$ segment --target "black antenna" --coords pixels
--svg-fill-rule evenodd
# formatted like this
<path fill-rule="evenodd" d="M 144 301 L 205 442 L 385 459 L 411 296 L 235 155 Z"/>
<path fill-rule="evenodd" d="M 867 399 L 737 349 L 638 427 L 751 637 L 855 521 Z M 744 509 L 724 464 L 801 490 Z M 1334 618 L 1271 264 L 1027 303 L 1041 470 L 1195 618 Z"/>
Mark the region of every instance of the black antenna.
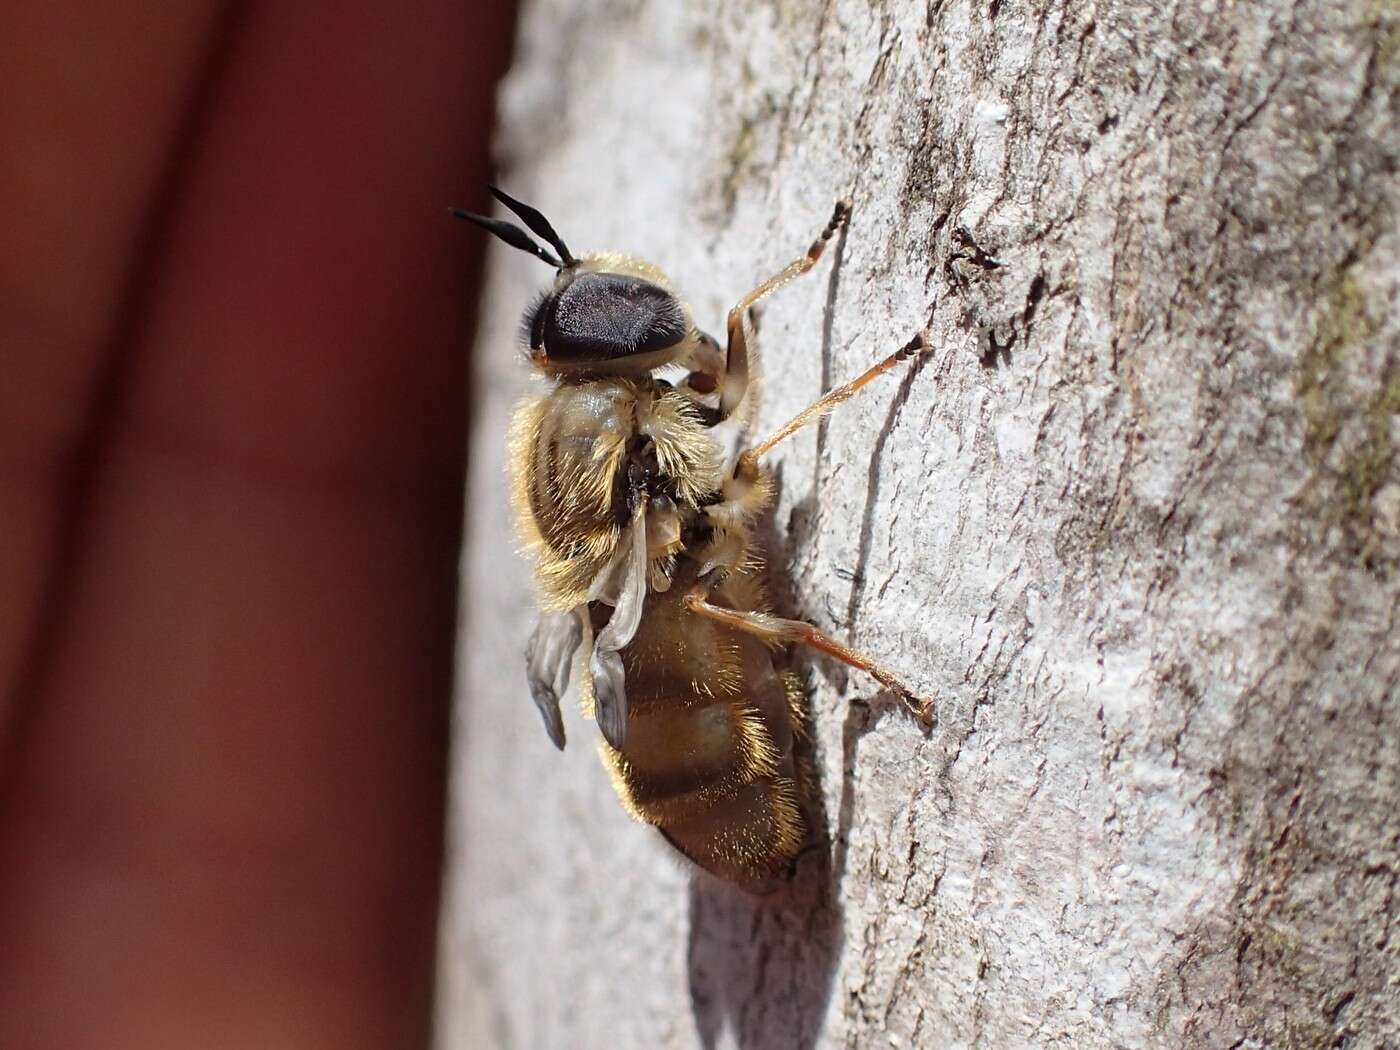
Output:
<path fill-rule="evenodd" d="M 543 238 L 556 249 L 565 266 L 573 266 L 576 261 L 550 223 L 537 209 L 516 200 L 494 186 L 489 186 L 490 191 L 500 202 L 521 219 L 532 232 Z"/>
<path fill-rule="evenodd" d="M 508 222 L 484 216 L 455 207 L 449 209 L 450 214 L 459 219 L 473 223 L 486 230 L 513 247 L 527 252 L 536 256 L 557 269 L 564 265 L 554 256 L 530 238 L 525 231 Z"/>

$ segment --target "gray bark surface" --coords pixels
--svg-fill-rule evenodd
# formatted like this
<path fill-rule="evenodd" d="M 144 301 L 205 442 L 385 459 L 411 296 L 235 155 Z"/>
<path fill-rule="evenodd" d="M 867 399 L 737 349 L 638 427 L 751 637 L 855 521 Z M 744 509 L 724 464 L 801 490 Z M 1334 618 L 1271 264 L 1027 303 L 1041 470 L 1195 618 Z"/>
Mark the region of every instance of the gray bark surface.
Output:
<path fill-rule="evenodd" d="M 816 271 L 773 298 L 762 317 L 763 434 L 927 325 L 938 350 L 782 447 L 772 562 L 776 605 L 870 651 L 938 700 L 939 724 L 927 735 L 874 683 L 820 658 L 795 657 L 812 690 L 829 856 L 811 855 L 779 900 L 757 901 L 687 876 L 655 834 L 626 818 L 593 751 L 594 728 L 566 710 L 567 751 L 554 752 L 525 690 L 522 649 L 535 618 L 526 567 L 515 555 L 503 472 L 505 421 L 527 371 L 514 350 L 519 313 L 550 272 L 533 258 L 496 246 L 478 345 L 448 879 L 439 1010 L 441 1048 L 1400 1047 L 1400 459 L 1399 9 L 1388 0 L 1247 3 L 1033 0 L 679 4 L 537 0 L 526 4 L 516 67 L 503 91 L 502 186 L 543 209 L 576 252 L 617 248 L 665 267 L 712 333 L 735 298 L 805 248 L 839 195 L 855 199 L 853 225 Z"/>

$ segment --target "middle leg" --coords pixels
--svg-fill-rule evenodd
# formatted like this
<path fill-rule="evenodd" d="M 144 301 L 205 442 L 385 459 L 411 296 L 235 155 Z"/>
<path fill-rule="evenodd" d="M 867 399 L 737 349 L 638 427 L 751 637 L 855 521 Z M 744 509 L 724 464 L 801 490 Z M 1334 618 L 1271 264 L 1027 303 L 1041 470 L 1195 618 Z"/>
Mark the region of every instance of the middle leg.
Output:
<path fill-rule="evenodd" d="M 902 347 L 875 364 L 853 380 L 834 388 L 803 410 L 775 433 L 759 444 L 741 453 L 735 471 L 736 477 L 752 474 L 756 468 L 758 459 L 783 440 L 804 427 L 817 421 L 840 404 L 848 400 L 872 381 L 904 361 L 932 350 L 926 331 L 921 330 Z"/>
<path fill-rule="evenodd" d="M 717 526 L 726 528 L 751 522 L 767 507 L 773 488 L 758 460 L 780 442 L 804 427 L 818 420 L 873 381 L 906 360 L 929 352 L 932 348 L 925 331 L 920 331 L 902 347 L 875 364 L 853 380 L 831 390 L 801 412 L 766 440 L 740 453 L 732 474 L 722 482 L 720 500 L 705 507 L 706 517 Z"/>

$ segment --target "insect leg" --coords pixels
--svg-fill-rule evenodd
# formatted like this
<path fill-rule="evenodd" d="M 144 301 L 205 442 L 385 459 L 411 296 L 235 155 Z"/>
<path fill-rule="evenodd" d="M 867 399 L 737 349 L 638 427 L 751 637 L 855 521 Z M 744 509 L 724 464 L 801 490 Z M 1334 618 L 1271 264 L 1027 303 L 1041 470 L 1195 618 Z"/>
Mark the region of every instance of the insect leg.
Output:
<path fill-rule="evenodd" d="M 827 225 L 805 254 L 753 289 L 729 311 L 727 323 L 727 346 L 725 370 L 720 382 L 720 418 L 728 417 L 740 405 L 748 386 L 748 348 L 743 319 L 748 310 L 768 295 L 810 270 L 820 258 L 833 235 L 848 222 L 851 212 L 851 202 L 842 199 L 836 203 L 832 216 Z"/>
<path fill-rule="evenodd" d="M 714 393 L 718 388 L 725 369 L 725 355 L 713 337 L 703 332 L 699 332 L 695 347 L 686 358 L 675 362 L 688 368 L 688 374 L 680 384 L 681 388 L 693 394 L 704 396 Z"/>
<path fill-rule="evenodd" d="M 750 475 L 755 471 L 758 459 L 780 442 L 802 428 L 816 421 L 840 404 L 848 400 L 869 383 L 904 361 L 931 351 L 932 347 L 925 331 L 921 330 L 901 348 L 880 361 L 856 378 L 831 390 L 801 412 L 766 440 L 741 454 L 736 465 L 735 477 Z"/>
<path fill-rule="evenodd" d="M 702 583 L 691 589 L 683 601 L 688 610 L 713 621 L 771 642 L 797 643 L 807 645 L 869 674 L 882 684 L 896 693 L 907 708 L 925 725 L 933 724 L 933 701 L 919 696 L 891 673 L 866 656 L 852 649 L 804 621 L 788 620 L 764 613 L 740 611 L 713 604 L 707 599 L 707 587 Z"/>

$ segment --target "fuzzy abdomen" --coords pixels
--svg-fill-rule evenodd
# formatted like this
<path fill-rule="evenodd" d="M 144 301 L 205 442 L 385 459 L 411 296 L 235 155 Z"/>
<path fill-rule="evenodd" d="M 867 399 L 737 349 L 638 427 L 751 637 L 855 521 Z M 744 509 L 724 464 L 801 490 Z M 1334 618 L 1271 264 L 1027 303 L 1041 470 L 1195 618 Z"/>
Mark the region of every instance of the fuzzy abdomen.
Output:
<path fill-rule="evenodd" d="M 601 745 L 622 803 L 636 819 L 656 826 L 671 844 L 695 863 L 721 877 L 743 884 L 783 871 L 800 850 L 805 834 L 793 748 L 795 734 L 801 731 L 804 700 L 794 678 L 776 671 L 770 652 L 761 642 L 689 614 L 680 603 L 687 585 L 682 576 L 669 591 L 649 596 L 639 632 L 623 654 L 629 699 L 627 742 L 621 751 Z M 744 598 L 752 588 L 736 587 L 730 598 Z"/>

